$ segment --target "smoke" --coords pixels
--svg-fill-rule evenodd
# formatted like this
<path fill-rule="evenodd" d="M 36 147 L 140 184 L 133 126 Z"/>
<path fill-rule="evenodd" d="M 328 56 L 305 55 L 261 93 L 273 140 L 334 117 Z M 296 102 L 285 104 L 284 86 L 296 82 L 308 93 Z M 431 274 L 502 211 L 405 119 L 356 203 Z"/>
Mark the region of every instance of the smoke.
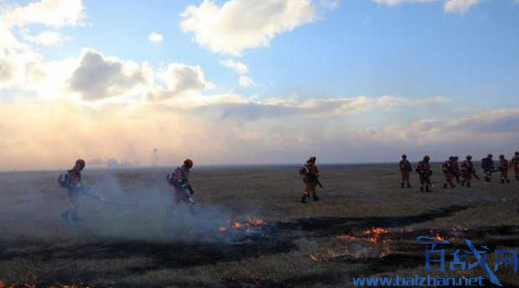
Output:
<path fill-rule="evenodd" d="M 125 240 L 211 243 L 218 242 L 232 242 L 240 240 L 247 233 L 256 233 L 252 230 L 230 228 L 233 221 L 244 221 L 245 217 L 237 216 L 228 208 L 214 204 L 207 204 L 201 201 L 191 210 L 184 203 L 172 208 L 173 195 L 172 188 L 165 180 L 166 171 L 155 169 L 141 169 L 139 170 L 109 170 L 85 171 L 83 177 L 84 184 L 90 187 L 93 194 L 106 198 L 110 202 L 104 202 L 85 196 L 81 196 L 79 212 L 80 221 L 75 223 L 67 223 L 60 220 L 60 215 L 68 206 L 68 197 L 66 189 L 59 188 L 56 179 L 60 172 L 40 172 L 6 173 L 0 174 L 0 180 L 3 184 L 3 200 L 0 209 L 1 228 L 12 240 L 23 241 L 45 241 L 54 242 L 67 241 L 116 240 Z M 8 207 L 6 203 L 14 203 Z M 203 196 L 204 190 L 199 192 Z"/>

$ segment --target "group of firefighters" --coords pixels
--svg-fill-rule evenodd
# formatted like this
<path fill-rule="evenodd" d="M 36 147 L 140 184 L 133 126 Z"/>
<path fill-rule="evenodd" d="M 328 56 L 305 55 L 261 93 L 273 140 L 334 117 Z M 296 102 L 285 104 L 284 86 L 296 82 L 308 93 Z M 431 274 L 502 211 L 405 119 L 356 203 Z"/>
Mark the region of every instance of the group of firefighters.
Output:
<path fill-rule="evenodd" d="M 68 170 L 66 174 L 60 175 L 58 181 L 62 187 L 66 188 L 68 192 L 69 206 L 61 216 L 63 220 L 75 222 L 79 220 L 78 214 L 80 194 L 88 190 L 83 185 L 81 179 L 81 171 L 86 167 L 86 162 L 82 159 L 78 159 L 72 169 Z M 444 189 L 455 187 L 454 180 L 459 183 L 464 187 L 471 188 L 472 177 L 479 179 L 476 173 L 475 167 L 472 161 L 472 156 L 467 155 L 463 163 L 459 164 L 457 156 L 452 156 L 446 161 L 441 164 L 441 168 L 444 178 Z M 171 191 L 173 202 L 173 206 L 184 203 L 191 208 L 195 205 L 193 198 L 194 191 L 189 181 L 189 172 L 193 165 L 192 159 L 186 159 L 181 166 L 175 169 L 175 171 L 167 176 L 167 181 L 172 187 Z M 511 161 L 507 160 L 504 155 L 499 155 L 499 167 L 495 168 L 493 159 L 493 155 L 489 154 L 486 158 L 482 159 L 482 166 L 485 176 L 485 181 L 490 182 L 493 173 L 499 171 L 501 179 L 501 183 L 509 183 L 508 172 L 512 166 L 515 173 L 515 177 L 519 182 L 519 152 L 515 152 L 515 155 Z M 320 174 L 316 164 L 316 157 L 310 157 L 304 166 L 299 169 L 299 175 L 302 177 L 305 187 L 300 203 L 306 203 L 310 197 L 314 202 L 319 200 L 316 190 L 317 186 L 323 187 L 319 179 Z M 432 172 L 430 165 L 430 155 L 425 155 L 423 160 L 419 162 L 414 170 L 419 174 L 420 186 L 420 192 L 430 192 L 433 187 L 432 183 L 430 179 Z M 401 188 L 411 188 L 410 179 L 413 168 L 406 155 L 402 155 L 402 159 L 399 164 L 401 175 Z"/>
<path fill-rule="evenodd" d="M 463 187 L 471 188 L 472 177 L 479 180 L 471 155 L 467 155 L 464 161 L 460 165 L 458 156 L 450 156 L 447 161 L 441 162 L 441 169 L 444 179 L 443 189 L 455 188 L 454 180 Z M 515 177 L 519 182 L 519 150 L 510 161 L 506 159 L 504 155 L 499 155 L 499 166 L 496 167 L 493 159 L 493 155 L 489 154 L 481 160 L 481 164 L 486 182 L 491 182 L 492 174 L 496 172 L 500 172 L 500 180 L 502 184 L 509 183 L 509 171 L 512 167 L 515 173 Z M 430 165 L 430 155 L 425 155 L 422 161 L 419 161 L 415 169 L 419 176 L 421 192 L 430 192 L 433 186 L 430 179 L 432 172 Z M 401 172 L 401 188 L 407 187 L 411 189 L 410 180 L 410 176 L 413 168 L 406 155 L 402 155 L 402 159 L 399 164 L 399 168 Z"/>

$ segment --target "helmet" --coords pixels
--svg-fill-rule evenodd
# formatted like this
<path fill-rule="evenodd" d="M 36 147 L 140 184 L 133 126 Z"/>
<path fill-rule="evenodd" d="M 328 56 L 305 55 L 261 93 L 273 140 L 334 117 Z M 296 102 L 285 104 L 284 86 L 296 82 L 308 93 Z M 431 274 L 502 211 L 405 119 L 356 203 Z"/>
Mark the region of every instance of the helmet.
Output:
<path fill-rule="evenodd" d="M 192 168 L 193 166 L 193 161 L 191 159 L 187 159 L 184 161 L 184 165 L 189 168 Z"/>
<path fill-rule="evenodd" d="M 425 155 L 423 158 L 423 159 L 428 161 L 429 159 L 430 161 L 430 156 L 429 155 Z"/>
<path fill-rule="evenodd" d="M 487 158 L 492 158 L 494 156 L 491 154 L 489 154 L 488 153 Z"/>
<path fill-rule="evenodd" d="M 459 157 L 458 156 L 454 156 L 454 160 L 459 160 Z"/>
<path fill-rule="evenodd" d="M 316 158 L 317 157 L 313 156 L 311 157 L 307 160 L 308 165 L 310 163 L 315 163 L 316 162 Z"/>
<path fill-rule="evenodd" d="M 519 155 L 519 151 L 517 151 L 513 154 L 518 155 Z"/>
<path fill-rule="evenodd" d="M 500 159 L 504 159 L 505 157 L 502 153 L 499 157 Z"/>
<path fill-rule="evenodd" d="M 467 155 L 466 158 L 466 159 L 471 160 L 472 158 L 472 156 L 471 155 Z"/>
<path fill-rule="evenodd" d="M 455 159 L 455 157 L 454 156 L 450 156 L 449 159 L 451 161 Z"/>
<path fill-rule="evenodd" d="M 407 158 L 407 156 L 408 155 L 404 154 L 402 156 L 403 159 Z"/>
<path fill-rule="evenodd" d="M 80 165 L 83 169 L 86 165 L 86 164 L 85 160 L 81 159 L 77 159 L 75 164 L 78 165 Z"/>

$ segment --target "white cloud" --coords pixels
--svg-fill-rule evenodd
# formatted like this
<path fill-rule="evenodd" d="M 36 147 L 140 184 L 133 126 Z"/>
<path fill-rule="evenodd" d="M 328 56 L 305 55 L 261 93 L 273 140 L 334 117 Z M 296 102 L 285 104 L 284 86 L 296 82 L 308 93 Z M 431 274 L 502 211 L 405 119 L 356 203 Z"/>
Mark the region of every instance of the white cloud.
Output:
<path fill-rule="evenodd" d="M 237 61 L 231 60 L 233 59 L 227 59 L 229 60 L 221 61 L 220 60 L 220 64 L 227 68 L 234 70 L 238 75 L 243 75 L 248 73 L 248 68 L 244 63 Z"/>
<path fill-rule="evenodd" d="M 24 39 L 29 42 L 39 45 L 44 46 L 55 46 L 69 39 L 69 38 L 65 36 L 58 32 L 50 31 L 46 31 L 34 36 L 28 35 L 24 35 Z"/>
<path fill-rule="evenodd" d="M 156 32 L 152 32 L 148 37 L 148 40 L 151 42 L 159 42 L 163 41 L 163 36 L 160 34 Z"/>
<path fill-rule="evenodd" d="M 94 50 L 84 50 L 80 65 L 73 73 L 68 82 L 68 88 L 70 92 L 75 92 L 81 95 L 82 100 L 89 101 L 98 100 L 110 97 L 119 96 L 134 92 L 134 88 L 146 86 L 150 77 L 151 70 L 146 63 L 140 66 L 137 63 L 129 61 L 124 62 L 115 58 L 106 58 L 100 53 Z"/>
<path fill-rule="evenodd" d="M 164 100 L 180 96 L 191 93 L 197 95 L 203 90 L 208 89 L 213 87 L 213 84 L 207 81 L 200 66 L 193 66 L 177 63 L 171 63 L 167 67 L 157 74 L 157 78 L 165 85 L 165 88 L 157 87 L 147 95 L 148 100 L 153 101 Z"/>
<path fill-rule="evenodd" d="M 256 83 L 250 77 L 246 76 L 240 76 L 239 79 L 239 83 L 240 87 L 247 88 L 252 86 Z"/>
<path fill-rule="evenodd" d="M 458 14 L 464 14 L 468 11 L 470 7 L 477 4 L 481 2 L 483 0 L 449 0 L 444 3 L 444 11 L 446 12 Z"/>
<path fill-rule="evenodd" d="M 466 13 L 469 9 L 471 7 L 483 1 L 484 0 L 445 0 L 443 7 L 445 12 L 450 13 L 459 14 L 461 15 Z M 442 0 L 371 0 L 378 4 L 393 6 L 407 2 L 420 3 L 438 2 Z"/>
<path fill-rule="evenodd" d="M 32 2 L 26 6 L 8 9 L 2 13 L 2 18 L 8 26 L 17 26 L 22 27 L 28 24 L 41 24 L 57 28 L 63 27 L 69 25 L 77 25 L 82 23 L 84 7 L 81 0 L 43 0 L 38 2 Z"/>
<path fill-rule="evenodd" d="M 337 8 L 340 4 L 340 0 L 320 0 L 319 2 L 319 6 L 325 9 L 329 10 L 333 10 Z"/>
<path fill-rule="evenodd" d="M 193 33 L 193 40 L 200 45 L 207 47 L 213 51 L 226 54 L 239 54 L 246 49 L 268 46 L 271 40 L 278 34 L 290 31 L 301 25 L 315 21 L 315 8 L 311 1 L 307 0 L 231 0 L 226 2 L 221 6 L 209 0 L 205 0 L 198 6 L 188 6 L 181 14 L 182 20 L 180 25 L 184 32 Z"/>

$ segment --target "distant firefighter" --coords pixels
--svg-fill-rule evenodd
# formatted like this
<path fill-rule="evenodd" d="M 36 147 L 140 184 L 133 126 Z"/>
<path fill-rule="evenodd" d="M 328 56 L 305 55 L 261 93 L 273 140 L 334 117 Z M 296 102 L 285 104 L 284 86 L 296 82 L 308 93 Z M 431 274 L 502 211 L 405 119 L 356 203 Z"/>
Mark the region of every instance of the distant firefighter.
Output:
<path fill-rule="evenodd" d="M 463 179 L 460 186 L 470 188 L 471 186 L 472 177 L 479 179 L 479 178 L 476 173 L 474 165 L 472 161 L 472 156 L 467 154 L 466 159 L 462 164 L 461 167 L 461 171 Z"/>
<path fill-rule="evenodd" d="M 510 166 L 513 167 L 515 175 L 516 180 L 519 181 L 519 151 L 517 151 L 512 159 L 510 163 Z"/>
<path fill-rule="evenodd" d="M 65 174 L 59 175 L 58 182 L 60 186 L 67 189 L 68 193 L 69 206 L 66 211 L 62 213 L 61 218 L 65 221 L 79 221 L 78 213 L 79 207 L 79 200 L 80 194 L 85 188 L 81 181 L 81 171 L 86 167 L 86 162 L 82 159 L 78 159 L 75 163 L 74 167 Z"/>
<path fill-rule="evenodd" d="M 504 155 L 500 155 L 499 157 L 500 161 L 499 160 L 499 165 L 498 169 L 500 172 L 501 183 L 509 183 L 510 181 L 509 177 L 508 179 L 509 166 L 509 162 L 505 157 Z"/>
<path fill-rule="evenodd" d="M 482 159 L 481 162 L 481 166 L 484 172 L 485 176 L 485 181 L 487 182 L 491 182 L 491 179 L 492 173 L 496 172 L 493 159 L 493 155 L 492 154 L 488 154 L 487 157 Z"/>
<path fill-rule="evenodd" d="M 450 155 L 449 159 L 441 164 L 441 169 L 444 176 L 444 186 L 443 184 L 444 189 L 446 189 L 450 186 L 452 188 L 456 187 L 453 183 L 454 173 L 454 166 L 453 168 L 454 157 Z"/>
<path fill-rule="evenodd" d="M 299 174 L 303 177 L 303 181 L 305 184 L 305 189 L 302 196 L 301 203 L 307 203 L 307 198 L 312 196 L 313 201 L 318 201 L 319 197 L 317 195 L 316 188 L 318 184 L 322 189 L 322 185 L 319 180 L 320 173 L 316 165 L 316 157 L 310 157 L 304 167 L 299 169 Z"/>
<path fill-rule="evenodd" d="M 186 159 L 181 167 L 177 167 L 174 172 L 167 176 L 168 183 L 173 186 L 172 192 L 173 196 L 173 201 L 172 206 L 174 207 L 181 203 L 186 203 L 190 208 L 196 203 L 193 199 L 194 191 L 189 181 L 189 172 L 193 165 L 193 161 L 190 159 Z"/>
<path fill-rule="evenodd" d="M 407 155 L 403 154 L 405 155 L 402 155 L 402 159 L 399 163 L 399 168 L 401 172 L 401 188 L 403 188 L 406 186 L 411 189 L 410 180 L 410 174 L 413 170 L 411 163 L 407 160 Z"/>
<path fill-rule="evenodd" d="M 456 183 L 460 184 L 460 180 L 461 172 L 459 162 L 459 157 L 457 156 L 453 156 L 452 166 L 453 174 L 454 178 L 456 179 Z"/>
<path fill-rule="evenodd" d="M 430 169 L 430 165 L 429 163 L 430 159 L 430 155 L 425 155 L 422 161 L 418 162 L 416 169 L 416 171 L 419 175 L 420 183 L 420 191 L 423 192 L 431 192 L 430 188 L 431 188 L 432 184 L 430 178 L 432 174 L 432 170 Z"/>

